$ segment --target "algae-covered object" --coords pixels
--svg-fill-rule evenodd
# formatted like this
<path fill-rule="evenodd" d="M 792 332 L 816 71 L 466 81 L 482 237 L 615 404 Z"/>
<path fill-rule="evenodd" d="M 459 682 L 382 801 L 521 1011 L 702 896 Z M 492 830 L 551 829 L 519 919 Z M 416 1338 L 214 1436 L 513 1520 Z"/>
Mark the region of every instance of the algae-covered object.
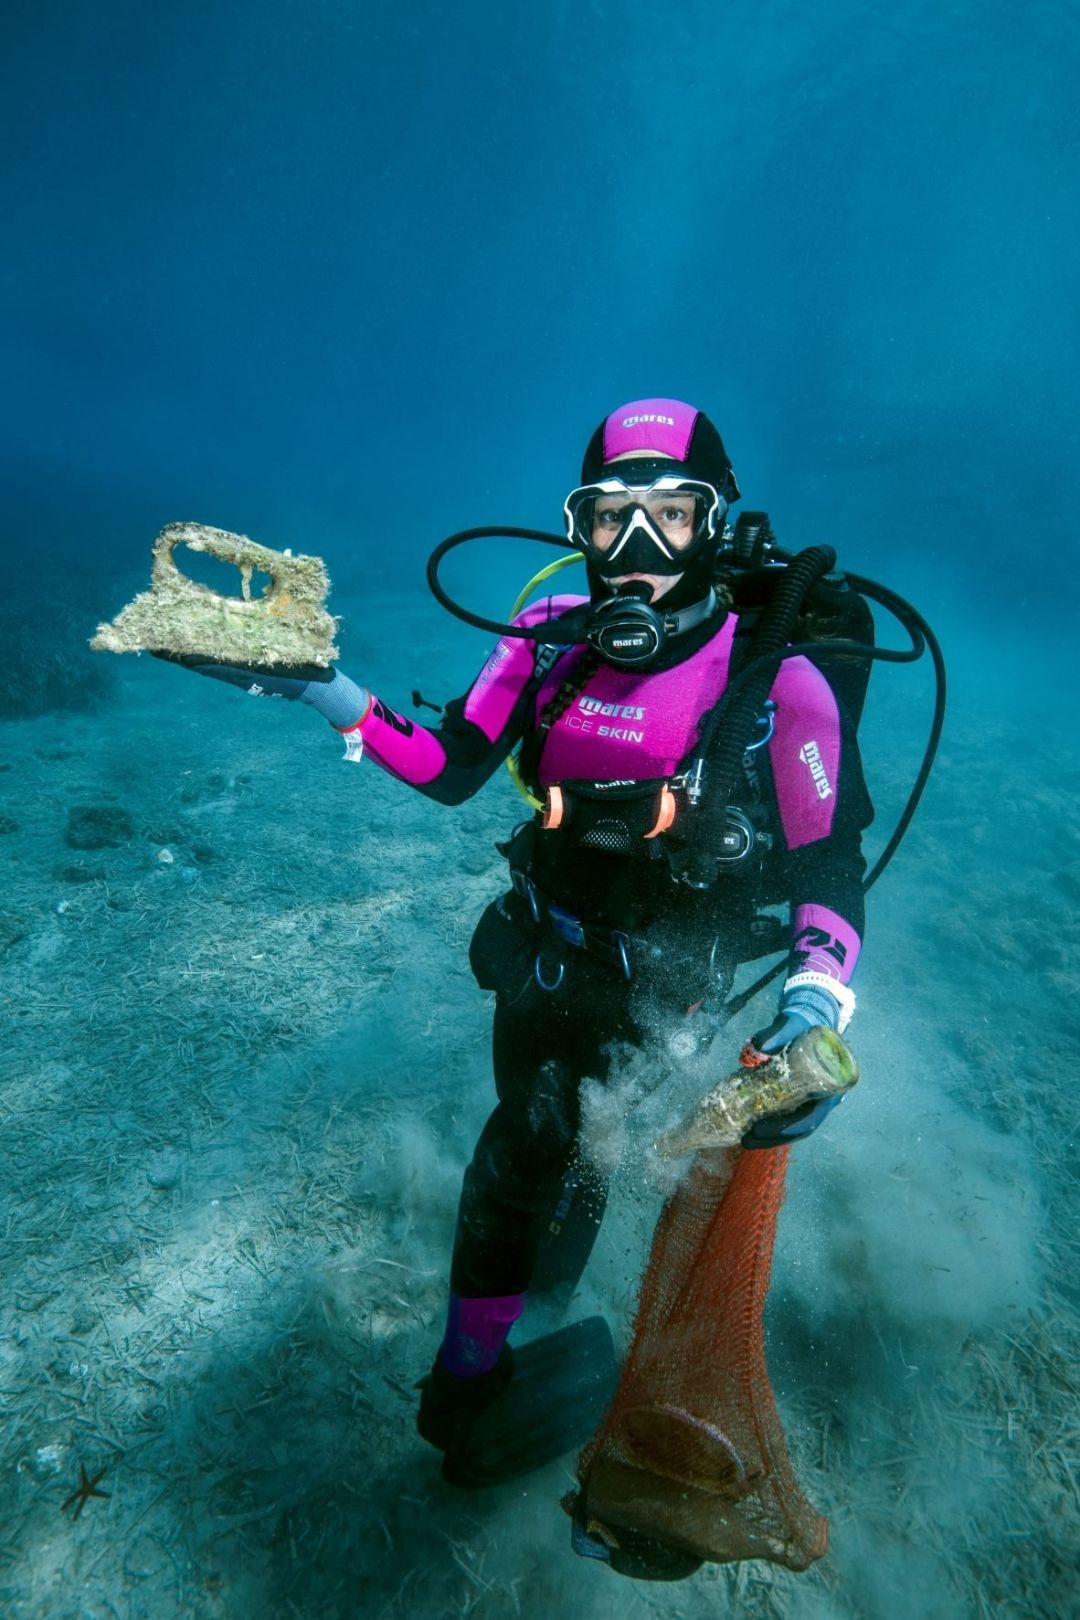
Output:
<path fill-rule="evenodd" d="M 658 1139 L 656 1149 L 664 1158 L 674 1158 L 696 1150 L 736 1146 L 756 1120 L 793 1111 L 808 1100 L 844 1093 L 859 1080 L 859 1066 L 840 1036 L 824 1025 L 806 1031 L 767 1063 L 755 1068 L 740 1068 L 720 1081 L 678 1126 Z"/>
<path fill-rule="evenodd" d="M 325 609 L 331 581 L 319 557 L 278 552 L 240 535 L 194 523 L 173 523 L 162 529 L 154 543 L 150 591 L 138 595 L 111 623 L 100 625 L 90 644 L 93 649 L 120 652 L 152 651 L 195 656 L 242 666 L 328 666 L 339 653 L 334 641 L 338 621 Z M 184 575 L 172 554 L 179 544 L 237 566 L 242 594 L 226 597 Z M 260 594 L 252 595 L 252 577 L 257 572 L 269 575 L 269 583 Z"/>

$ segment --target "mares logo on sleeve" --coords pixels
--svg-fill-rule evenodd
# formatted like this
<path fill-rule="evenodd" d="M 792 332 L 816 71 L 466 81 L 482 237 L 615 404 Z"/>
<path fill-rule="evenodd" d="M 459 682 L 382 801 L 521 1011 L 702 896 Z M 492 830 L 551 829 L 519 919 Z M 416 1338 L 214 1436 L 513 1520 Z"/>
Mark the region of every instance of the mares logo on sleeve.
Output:
<path fill-rule="evenodd" d="M 498 673 L 512 651 L 505 641 L 499 641 L 474 683 L 474 690 L 478 692 L 488 685 Z"/>
<path fill-rule="evenodd" d="M 833 791 L 816 741 L 810 740 L 800 749 L 799 758 L 809 768 L 818 797 L 823 800 L 832 796 Z"/>

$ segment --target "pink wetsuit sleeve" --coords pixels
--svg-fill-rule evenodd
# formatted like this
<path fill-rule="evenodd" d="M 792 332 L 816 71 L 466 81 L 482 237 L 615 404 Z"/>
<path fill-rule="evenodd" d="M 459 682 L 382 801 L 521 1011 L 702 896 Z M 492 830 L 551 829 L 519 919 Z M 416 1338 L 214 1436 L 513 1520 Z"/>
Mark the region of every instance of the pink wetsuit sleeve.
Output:
<path fill-rule="evenodd" d="M 535 643 L 525 638 L 505 636 L 497 644 L 465 696 L 447 705 L 442 725 L 430 730 L 391 709 L 376 697 L 354 731 L 359 731 L 367 757 L 401 780 L 448 804 L 461 802 L 479 789 L 500 765 L 520 735 L 526 719 L 522 698 L 535 669 Z M 522 624 L 542 622 L 576 603 L 580 598 L 555 597 L 533 604 L 515 621 Z"/>
<path fill-rule="evenodd" d="M 464 705 L 464 717 L 477 726 L 492 743 L 496 740 L 509 722 L 519 697 L 534 669 L 534 643 L 520 639 L 503 638 L 498 643 L 468 692 Z"/>
<path fill-rule="evenodd" d="M 823 674 L 804 657 L 794 657 L 783 663 L 771 693 L 776 703 L 774 732 L 769 747 L 779 811 L 787 847 L 791 850 L 827 837 L 832 829 L 841 752 L 840 721 L 834 696 Z"/>
<path fill-rule="evenodd" d="M 368 712 L 353 730 L 359 730 L 368 756 L 376 763 L 409 784 L 419 786 L 429 783 L 440 775 L 447 763 L 446 753 L 438 739 L 432 732 L 390 709 L 374 696 Z"/>
<path fill-rule="evenodd" d="M 799 865 L 799 877 L 791 909 L 792 959 L 798 970 L 824 973 L 848 985 L 860 955 L 863 918 L 861 830 L 872 814 L 863 786 L 857 746 L 852 736 L 844 734 L 834 693 L 823 673 L 804 657 L 793 657 L 782 665 L 771 694 L 777 703 L 774 732 L 769 748 L 778 807 L 786 846 Z"/>
<path fill-rule="evenodd" d="M 845 984 L 850 983 L 861 949 L 861 938 L 853 925 L 827 906 L 805 903 L 792 908 L 792 950 L 799 963 L 799 970 L 825 973 Z"/>
<path fill-rule="evenodd" d="M 377 762 L 414 786 L 429 783 L 441 774 L 447 763 L 447 753 L 434 733 L 396 714 L 376 699 L 360 724 L 366 751 Z M 525 640 L 504 638 L 499 641 L 465 697 L 463 717 L 480 729 L 490 744 L 495 742 L 511 719 L 517 701 L 533 670 L 533 644 Z"/>

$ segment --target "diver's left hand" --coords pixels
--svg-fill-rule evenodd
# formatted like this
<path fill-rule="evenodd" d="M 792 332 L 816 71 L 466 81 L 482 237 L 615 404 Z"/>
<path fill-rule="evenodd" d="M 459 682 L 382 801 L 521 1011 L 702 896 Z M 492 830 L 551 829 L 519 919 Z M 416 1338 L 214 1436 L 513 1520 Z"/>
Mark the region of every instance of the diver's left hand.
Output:
<path fill-rule="evenodd" d="M 809 1136 L 823 1123 L 833 1108 L 843 1100 L 842 1095 L 808 1101 L 790 1113 L 757 1120 L 741 1140 L 741 1147 L 754 1149 L 784 1146 Z"/>
<path fill-rule="evenodd" d="M 815 986 L 798 985 L 782 993 L 779 1012 L 770 1025 L 754 1034 L 741 1051 L 740 1062 L 744 1067 L 753 1068 L 767 1061 L 812 1027 L 823 1025 L 836 1029 L 840 1020 L 841 1006 L 828 992 Z M 763 1148 L 785 1145 L 810 1135 L 821 1125 L 835 1106 L 844 1099 L 839 1095 L 809 1101 L 787 1114 L 770 1116 L 756 1121 L 742 1139 L 742 1147 Z"/>
<path fill-rule="evenodd" d="M 256 696 L 283 698 L 289 701 L 297 701 L 316 710 L 339 731 L 352 729 L 365 715 L 370 705 L 370 694 L 335 667 L 305 666 L 290 668 L 242 667 L 195 655 L 159 653 L 155 656 L 202 675 L 230 684 Z"/>

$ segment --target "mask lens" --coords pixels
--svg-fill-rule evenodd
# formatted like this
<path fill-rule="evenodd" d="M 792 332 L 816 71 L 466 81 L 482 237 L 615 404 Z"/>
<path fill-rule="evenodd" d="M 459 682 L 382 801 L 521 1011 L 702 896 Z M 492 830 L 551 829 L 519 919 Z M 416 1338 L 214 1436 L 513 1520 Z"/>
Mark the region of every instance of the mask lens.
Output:
<path fill-rule="evenodd" d="M 629 544 L 656 552 L 658 571 L 679 572 L 671 565 L 683 559 L 687 562 L 719 532 L 727 506 L 714 488 L 705 483 L 666 474 L 646 485 L 632 485 L 615 478 L 573 490 L 564 503 L 568 537 L 595 564 L 616 563 Z"/>

